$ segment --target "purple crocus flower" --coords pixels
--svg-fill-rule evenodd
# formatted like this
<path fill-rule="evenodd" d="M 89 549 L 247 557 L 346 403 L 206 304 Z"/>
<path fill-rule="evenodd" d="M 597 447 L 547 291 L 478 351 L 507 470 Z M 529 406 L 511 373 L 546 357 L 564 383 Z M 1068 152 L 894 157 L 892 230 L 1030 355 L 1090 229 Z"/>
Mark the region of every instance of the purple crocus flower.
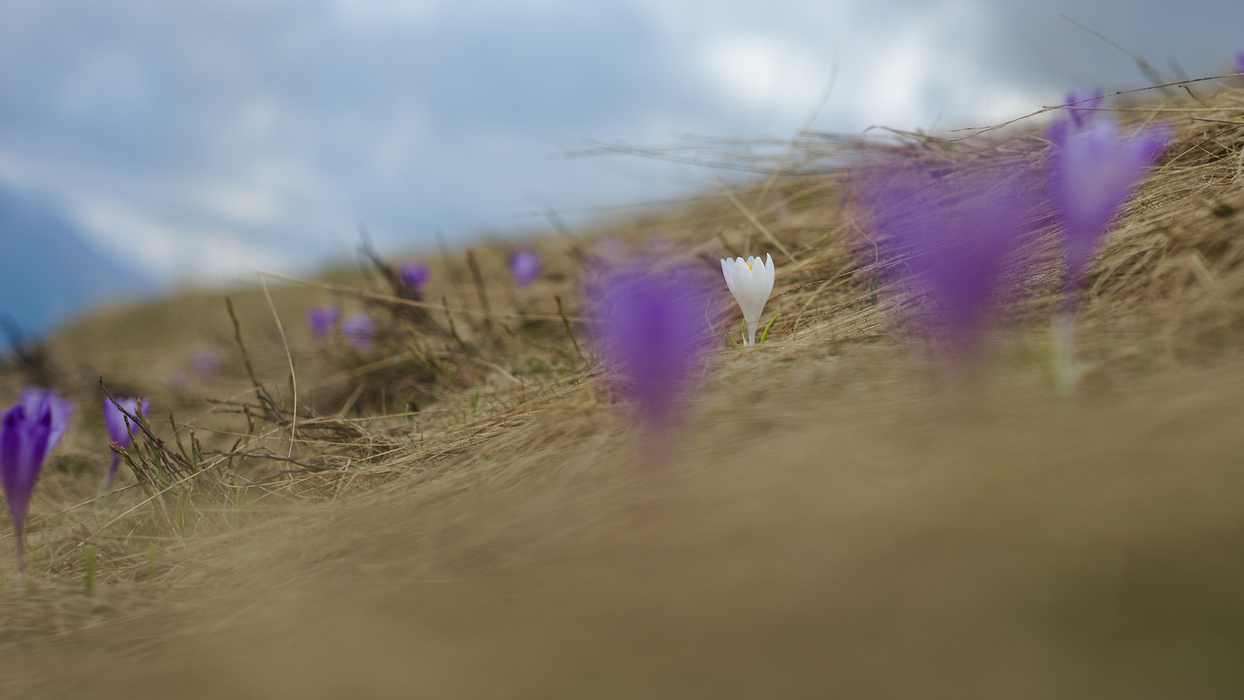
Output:
<path fill-rule="evenodd" d="M 19 402 L 4 414 L 0 428 L 0 479 L 14 524 L 19 571 L 24 581 L 26 571 L 25 540 L 25 526 L 32 492 L 47 455 L 66 431 L 73 412 L 72 402 L 62 399 L 52 390 L 25 390 Z"/>
<path fill-rule="evenodd" d="M 714 335 L 710 320 L 717 316 L 717 300 L 711 292 L 713 287 L 701 267 L 688 263 L 663 266 L 648 260 L 635 260 L 604 271 L 592 283 L 588 291 L 593 330 L 604 360 L 617 377 L 624 394 L 634 407 L 638 424 L 654 433 L 660 433 L 670 425 L 713 343 Z"/>
<path fill-rule="evenodd" d="M 223 359 L 220 351 L 213 349 L 204 349 L 193 352 L 192 359 L 196 374 L 201 381 L 209 381 L 217 372 L 223 363 Z"/>
<path fill-rule="evenodd" d="M 906 159 L 888 162 L 865 170 L 856 193 L 875 231 L 885 269 L 893 276 L 910 280 L 923 293 L 927 302 L 919 307 L 921 324 L 941 345 L 949 360 L 957 362 L 971 358 L 978 351 L 988 311 L 997 294 L 1007 258 L 1015 252 L 1022 235 L 1029 230 L 1036 203 L 1034 171 L 1023 166 L 993 165 L 954 166 Z"/>
<path fill-rule="evenodd" d="M 329 306 L 309 307 L 306 312 L 306 319 L 313 338 L 318 341 L 324 340 L 331 332 L 338 322 L 340 317 L 340 311 L 337 307 Z"/>
<path fill-rule="evenodd" d="M 542 270 L 542 259 L 537 251 L 529 249 L 523 249 L 512 254 L 509 265 L 511 275 L 516 286 L 521 289 L 528 286 L 540 277 Z"/>
<path fill-rule="evenodd" d="M 1092 120 L 1103 99 L 1103 92 L 1101 88 L 1081 89 L 1069 92 L 1065 98 L 1068 110 L 1072 119 L 1077 126 L 1082 126 Z"/>
<path fill-rule="evenodd" d="M 1057 214 L 1064 226 L 1064 241 L 1069 271 L 1069 285 L 1078 285 L 1093 254 L 1102 242 L 1110 223 L 1147 172 L 1169 145 L 1172 135 L 1167 127 L 1152 127 L 1130 138 L 1123 136 L 1113 118 L 1105 115 L 1083 124 L 1070 120 L 1058 122 L 1047 132 L 1055 147 L 1049 157 L 1048 167 L 1051 180 L 1051 196 Z"/>
<path fill-rule="evenodd" d="M 400 283 L 407 289 L 414 292 L 421 292 L 423 288 L 430 276 L 430 268 L 426 263 L 420 262 L 412 262 L 401 266 L 398 271 L 398 278 Z"/>
<path fill-rule="evenodd" d="M 1060 390 L 1070 391 L 1078 381 L 1079 371 L 1074 361 L 1075 331 L 1082 286 L 1089 262 L 1107 234 L 1110 224 L 1151 166 L 1159 159 L 1170 143 L 1172 134 L 1167 127 L 1151 127 L 1129 139 L 1121 135 L 1113 118 L 1104 116 L 1087 123 L 1080 123 L 1073 120 L 1059 122 L 1050 128 L 1049 137 L 1055 146 L 1048 158 L 1051 194 L 1056 214 L 1063 225 L 1063 241 L 1068 270 L 1063 307 L 1055 318 L 1055 377 Z"/>
<path fill-rule="evenodd" d="M 109 433 L 110 440 L 123 449 L 128 449 L 132 443 L 132 437 L 131 433 L 136 431 L 138 427 L 132 425 L 132 421 L 125 413 L 138 417 L 140 409 L 143 418 L 147 415 L 148 401 L 135 398 L 116 399 L 116 403 L 106 397 L 103 410 L 106 425 Z M 103 490 L 108 491 L 120 462 L 120 455 L 113 453 L 112 461 L 103 485 Z"/>
<path fill-rule="evenodd" d="M 20 403 L 26 410 L 27 415 L 41 415 L 46 409 L 52 413 L 52 422 L 53 430 L 50 436 L 49 451 L 57 445 L 67 430 L 72 419 L 75 409 L 73 401 L 68 399 L 61 399 L 54 390 L 46 390 L 27 388 L 22 390 L 20 397 Z"/>
<path fill-rule="evenodd" d="M 1244 51 L 1239 51 L 1235 54 L 1236 64 L 1236 69 L 1238 73 L 1244 74 Z"/>
<path fill-rule="evenodd" d="M 371 318 L 364 314 L 356 314 L 346 318 L 342 325 L 343 334 L 348 342 L 355 350 L 366 351 L 371 347 L 375 330 L 375 325 Z"/>

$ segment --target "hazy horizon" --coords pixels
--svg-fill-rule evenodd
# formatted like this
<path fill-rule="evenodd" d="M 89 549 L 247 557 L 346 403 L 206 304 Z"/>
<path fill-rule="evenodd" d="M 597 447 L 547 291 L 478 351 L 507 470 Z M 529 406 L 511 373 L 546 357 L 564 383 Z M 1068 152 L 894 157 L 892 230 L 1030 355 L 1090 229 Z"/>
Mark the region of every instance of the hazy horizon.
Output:
<path fill-rule="evenodd" d="M 1174 77 L 1229 73 L 1244 21 L 1244 2 L 1164 0 L 1029 4 L 1013 0 L 956 0 L 937 3 L 788 0 L 765 4 L 623 0 L 586 4 L 554 0 L 506 2 L 190 2 L 173 5 L 127 0 L 102 5 L 76 0 L 54 0 L 0 8 L 0 187 L 19 199 L 40 202 L 81 233 L 86 247 L 158 284 L 235 279 L 259 268 L 288 272 L 307 270 L 355 245 L 358 225 L 366 225 L 382 250 L 432 248 L 437 229 L 456 244 L 487 233 L 549 230 L 541 212 L 556 209 L 576 228 L 606 208 L 640 200 L 676 197 L 711 185 L 696 167 L 628 157 L 568 158 L 590 142 L 661 146 L 691 136 L 712 139 L 790 138 L 804 125 L 819 131 L 858 133 L 871 125 L 933 130 L 992 123 L 1059 102 L 1067 90 L 1095 84 L 1112 91 L 1149 84 L 1127 53 L 1062 16 L 1062 12 Z"/>

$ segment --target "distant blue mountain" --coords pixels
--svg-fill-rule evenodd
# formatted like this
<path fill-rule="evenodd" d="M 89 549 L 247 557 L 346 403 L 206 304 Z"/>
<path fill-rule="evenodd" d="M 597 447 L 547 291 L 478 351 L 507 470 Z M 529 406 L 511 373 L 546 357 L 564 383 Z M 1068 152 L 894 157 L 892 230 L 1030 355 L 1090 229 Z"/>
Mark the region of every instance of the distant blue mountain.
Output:
<path fill-rule="evenodd" d="M 29 196 L 0 184 L 0 316 L 14 322 L 26 333 L 42 335 L 58 324 L 116 298 L 140 295 L 157 290 L 156 281 L 147 275 L 102 255 L 88 244 L 79 230 L 52 201 Z M 8 346 L 0 339 L 0 350 Z"/>

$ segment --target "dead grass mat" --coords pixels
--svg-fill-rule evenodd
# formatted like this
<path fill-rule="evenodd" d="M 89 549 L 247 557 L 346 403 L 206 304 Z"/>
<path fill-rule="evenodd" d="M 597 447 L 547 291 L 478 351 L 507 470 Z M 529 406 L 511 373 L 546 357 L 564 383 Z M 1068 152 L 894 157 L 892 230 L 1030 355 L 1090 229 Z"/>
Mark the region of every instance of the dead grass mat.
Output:
<path fill-rule="evenodd" d="M 641 449 L 616 431 L 611 415 L 549 415 L 476 452 L 450 475 L 397 482 L 365 497 L 318 506 L 256 526 L 245 543 L 203 559 L 212 584 L 188 586 L 148 612 L 33 651 L 10 654 L 5 666 L 25 668 L 21 691 L 49 696 L 314 697 L 740 697 L 773 696 L 920 697 L 1236 697 L 1244 684 L 1244 598 L 1244 471 L 1238 467 L 1244 440 L 1244 363 L 1232 362 L 1140 380 L 1110 395 L 1067 401 L 1003 380 L 985 393 L 947 398 L 897 385 L 865 392 L 854 377 L 870 363 L 825 357 L 796 366 L 755 355 L 728 359 L 723 382 L 750 374 L 746 388 L 718 386 L 699 415 L 700 429 L 672 471 L 651 471 Z"/>

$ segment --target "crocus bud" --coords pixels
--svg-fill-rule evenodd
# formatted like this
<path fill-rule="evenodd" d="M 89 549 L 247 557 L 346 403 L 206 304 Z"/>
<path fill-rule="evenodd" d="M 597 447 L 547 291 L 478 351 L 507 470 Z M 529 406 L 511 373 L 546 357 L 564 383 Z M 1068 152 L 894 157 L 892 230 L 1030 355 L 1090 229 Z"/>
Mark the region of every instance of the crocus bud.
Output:
<path fill-rule="evenodd" d="M 400 283 L 407 289 L 414 292 L 421 292 L 430 275 L 430 269 L 427 264 L 420 262 L 413 262 L 401 266 L 398 271 L 398 278 Z"/>
<path fill-rule="evenodd" d="M 867 214 L 865 226 L 873 228 L 869 239 L 875 242 L 885 273 L 923 295 L 922 303 L 916 304 L 917 318 L 942 349 L 943 358 L 957 364 L 974 356 L 979 349 L 991 303 L 996 299 L 1007 258 L 1015 251 L 1023 234 L 1032 230 L 1031 220 L 1037 204 L 1034 169 L 1006 164 L 951 165 L 912 158 L 887 161 L 862 172 L 855 195 Z"/>
<path fill-rule="evenodd" d="M 744 314 L 748 335 L 744 340 L 744 345 L 755 346 L 755 334 L 761 315 L 774 286 L 775 274 L 771 255 L 767 254 L 763 262 L 757 257 L 726 259 L 720 261 L 727 286 Z"/>
<path fill-rule="evenodd" d="M 509 266 L 510 272 L 515 285 L 521 289 L 528 286 L 540 277 L 542 270 L 542 259 L 536 250 L 525 249 L 517 251 L 511 256 Z"/>
<path fill-rule="evenodd" d="M 1072 120 L 1078 126 L 1083 126 L 1095 116 L 1095 110 L 1099 109 L 1103 98 L 1103 92 L 1101 88 L 1083 89 L 1071 91 L 1066 95 L 1065 100 Z"/>
<path fill-rule="evenodd" d="M 219 370 L 223 362 L 223 357 L 219 350 L 211 349 L 203 349 L 195 352 L 192 357 L 192 362 L 199 380 L 205 382 L 211 380 Z"/>
<path fill-rule="evenodd" d="M 38 415 L 46 410 L 51 412 L 53 429 L 50 438 L 49 451 L 57 445 L 67 430 L 72 419 L 75 409 L 73 401 L 68 399 L 61 399 L 55 390 L 46 390 L 27 388 L 21 392 L 20 402 L 25 408 L 28 415 Z"/>
<path fill-rule="evenodd" d="M 10 513 L 13 519 L 19 571 L 24 581 L 26 568 L 25 545 L 25 527 L 31 495 L 47 455 L 64 434 L 73 411 L 72 402 L 60 399 L 56 391 L 24 390 L 20 402 L 5 413 L 0 424 L 0 477 Z"/>
<path fill-rule="evenodd" d="M 662 432 L 676 421 L 678 411 L 694 388 L 697 372 L 715 341 L 711 322 L 716 314 L 716 303 L 700 267 L 692 264 L 661 265 L 658 261 L 645 259 L 628 262 L 606 270 L 593 281 L 589 291 L 589 306 L 595 338 L 604 359 L 618 381 L 624 396 L 633 407 L 638 424 L 649 431 Z"/>
<path fill-rule="evenodd" d="M 1051 196 L 1057 214 L 1064 226 L 1064 240 L 1070 279 L 1075 284 L 1080 280 L 1090 259 L 1104 238 L 1110 223 L 1146 173 L 1166 149 L 1173 135 L 1167 127 L 1150 127 L 1129 138 L 1121 134 L 1115 121 L 1106 114 L 1083 125 L 1070 121 L 1057 122 L 1048 132 L 1054 147 L 1048 162 L 1051 180 Z"/>
<path fill-rule="evenodd" d="M 103 410 L 105 421 L 111 442 L 115 443 L 123 449 L 128 449 L 132 443 L 132 433 L 138 429 L 126 413 L 136 417 L 140 415 L 145 418 L 148 406 L 148 401 L 135 398 L 116 399 L 116 403 L 106 397 Z M 103 490 L 107 491 L 110 487 L 120 462 L 120 455 L 113 453 L 111 464 L 103 485 Z"/>
<path fill-rule="evenodd" d="M 306 319 L 313 338 L 318 341 L 326 339 L 338 322 L 340 315 L 340 311 L 337 307 L 324 306 L 322 307 L 309 307 L 306 312 Z"/>

